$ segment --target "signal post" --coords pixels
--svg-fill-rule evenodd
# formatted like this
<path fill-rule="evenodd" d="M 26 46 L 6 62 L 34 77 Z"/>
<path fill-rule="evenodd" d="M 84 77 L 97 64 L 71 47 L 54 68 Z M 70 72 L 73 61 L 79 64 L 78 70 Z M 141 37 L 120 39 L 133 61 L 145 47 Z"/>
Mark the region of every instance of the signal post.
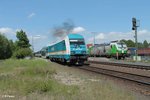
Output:
<path fill-rule="evenodd" d="M 134 35 L 135 39 L 135 46 L 137 49 L 135 53 L 136 60 L 137 62 L 137 58 L 138 54 L 137 55 L 138 46 L 137 33 L 137 27 L 139 27 L 139 25 L 137 25 L 137 21 L 136 18 L 133 17 L 132 20 L 132 30 L 135 30 L 135 37 Z"/>

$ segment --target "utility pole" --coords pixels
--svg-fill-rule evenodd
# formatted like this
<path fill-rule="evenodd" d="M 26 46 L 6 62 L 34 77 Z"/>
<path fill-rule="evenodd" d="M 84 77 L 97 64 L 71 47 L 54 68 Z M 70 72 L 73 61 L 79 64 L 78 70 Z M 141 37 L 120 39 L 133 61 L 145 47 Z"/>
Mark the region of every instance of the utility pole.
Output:
<path fill-rule="evenodd" d="M 95 43 L 95 33 L 97 32 L 92 32 L 94 35 L 93 39 L 94 47 L 94 58 L 96 54 Z"/>
<path fill-rule="evenodd" d="M 137 55 L 138 46 L 137 33 L 137 27 L 139 27 L 139 25 L 137 25 L 137 21 L 136 18 L 133 17 L 132 20 L 132 30 L 135 30 L 135 37 L 134 35 L 135 39 L 135 48 L 137 48 L 136 53 L 135 51 L 136 62 L 137 60 L 138 53 Z"/>

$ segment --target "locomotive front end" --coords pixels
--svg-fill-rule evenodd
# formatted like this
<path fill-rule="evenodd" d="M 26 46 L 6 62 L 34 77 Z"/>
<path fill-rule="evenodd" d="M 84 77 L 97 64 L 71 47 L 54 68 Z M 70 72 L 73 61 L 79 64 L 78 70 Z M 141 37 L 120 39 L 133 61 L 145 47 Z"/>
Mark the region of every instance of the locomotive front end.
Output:
<path fill-rule="evenodd" d="M 127 55 L 127 51 L 128 49 L 125 43 L 117 43 L 118 50 L 119 56 L 125 58 Z"/>
<path fill-rule="evenodd" d="M 87 62 L 87 56 L 86 47 L 84 39 L 81 35 L 77 34 L 70 34 L 73 35 L 69 37 L 70 49 L 70 62 L 77 64 L 83 64 L 86 60 Z"/>

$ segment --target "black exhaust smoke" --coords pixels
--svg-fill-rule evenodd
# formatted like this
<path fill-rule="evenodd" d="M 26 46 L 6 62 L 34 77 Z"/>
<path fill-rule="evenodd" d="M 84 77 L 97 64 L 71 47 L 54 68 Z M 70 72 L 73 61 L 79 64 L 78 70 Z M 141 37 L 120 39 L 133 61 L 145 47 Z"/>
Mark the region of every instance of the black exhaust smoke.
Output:
<path fill-rule="evenodd" d="M 64 22 L 63 22 L 61 26 L 54 27 L 53 32 L 53 36 L 57 37 L 61 37 L 59 38 L 64 37 L 70 33 L 71 33 L 75 26 L 74 25 L 73 21 L 69 19 L 67 20 Z"/>

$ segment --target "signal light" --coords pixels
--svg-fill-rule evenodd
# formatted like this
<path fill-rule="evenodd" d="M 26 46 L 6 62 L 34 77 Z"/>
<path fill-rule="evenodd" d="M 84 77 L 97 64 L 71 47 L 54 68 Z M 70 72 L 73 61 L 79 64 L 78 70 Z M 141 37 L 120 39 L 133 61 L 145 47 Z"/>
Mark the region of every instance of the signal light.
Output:
<path fill-rule="evenodd" d="M 133 27 L 132 25 L 132 30 L 135 30 L 137 26 L 136 23 L 136 18 L 132 18 L 132 23 Z"/>
<path fill-rule="evenodd" d="M 135 27 L 132 27 L 132 30 L 135 30 Z"/>

